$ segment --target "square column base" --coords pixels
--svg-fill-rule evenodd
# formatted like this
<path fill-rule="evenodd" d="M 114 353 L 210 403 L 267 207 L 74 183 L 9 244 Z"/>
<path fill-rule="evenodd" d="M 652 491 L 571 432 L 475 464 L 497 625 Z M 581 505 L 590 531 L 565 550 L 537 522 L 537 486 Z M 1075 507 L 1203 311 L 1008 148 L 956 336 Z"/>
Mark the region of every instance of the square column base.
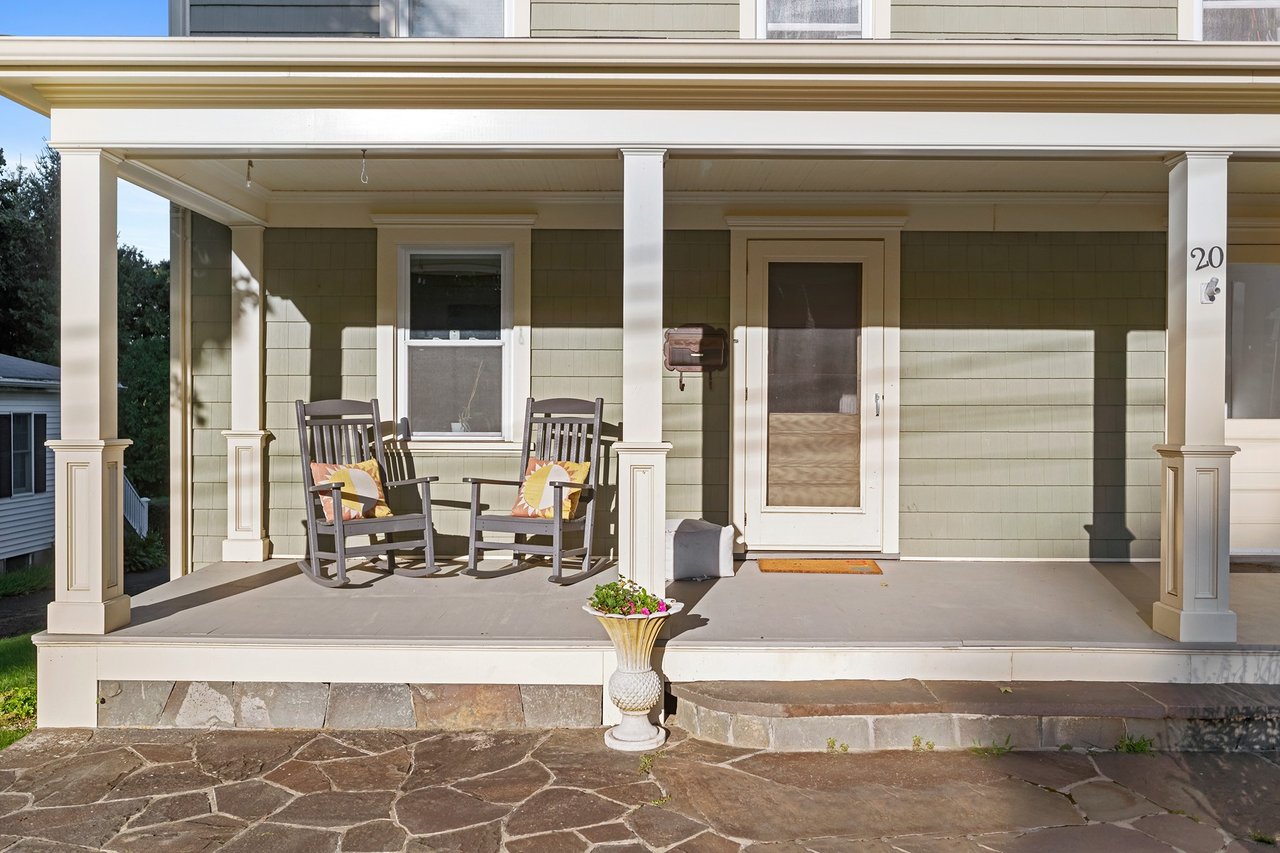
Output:
<path fill-rule="evenodd" d="M 272 437 L 270 432 L 258 430 L 229 430 L 222 433 L 228 442 L 227 495 L 227 535 L 222 544 L 222 560 L 230 562 L 261 562 L 269 557 L 270 543 L 265 531 L 263 504 L 265 484 L 264 469 L 265 446 Z"/>
<path fill-rule="evenodd" d="M 1234 643 L 1237 639 L 1237 616 L 1233 611 L 1199 612 L 1181 610 L 1161 602 L 1155 602 L 1153 606 L 1153 627 L 1157 632 L 1178 642 L 1191 643 Z"/>
<path fill-rule="evenodd" d="M 619 570 L 621 576 L 633 580 L 655 595 L 665 596 L 666 457 L 672 446 L 666 442 L 624 442 L 613 445 L 619 460 L 618 494 Z"/>
<path fill-rule="evenodd" d="M 1239 448 L 1222 445 L 1158 445 L 1154 447 L 1161 457 L 1160 600 L 1154 604 L 1152 625 L 1155 631 L 1179 642 L 1235 642 L 1237 638 L 1237 615 L 1229 609 L 1230 461 Z"/>
<path fill-rule="evenodd" d="M 56 601 L 49 604 L 47 614 L 48 622 L 47 627 L 48 633 L 63 634 L 83 634 L 102 635 L 128 625 L 130 621 L 130 596 L 120 595 L 106 601 L 97 602 L 87 601 Z"/>

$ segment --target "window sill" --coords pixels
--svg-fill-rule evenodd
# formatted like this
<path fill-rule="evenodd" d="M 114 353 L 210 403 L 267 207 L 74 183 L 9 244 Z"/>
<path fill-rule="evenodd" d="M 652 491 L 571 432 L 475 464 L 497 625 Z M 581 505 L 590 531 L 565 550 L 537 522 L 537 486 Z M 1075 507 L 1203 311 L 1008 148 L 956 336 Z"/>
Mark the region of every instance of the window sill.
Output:
<path fill-rule="evenodd" d="M 400 447 L 411 452 L 448 452 L 478 455 L 486 454 L 501 455 L 519 454 L 523 448 L 520 443 L 497 438 L 483 439 L 474 438 L 470 439 L 424 439 L 399 442 Z"/>

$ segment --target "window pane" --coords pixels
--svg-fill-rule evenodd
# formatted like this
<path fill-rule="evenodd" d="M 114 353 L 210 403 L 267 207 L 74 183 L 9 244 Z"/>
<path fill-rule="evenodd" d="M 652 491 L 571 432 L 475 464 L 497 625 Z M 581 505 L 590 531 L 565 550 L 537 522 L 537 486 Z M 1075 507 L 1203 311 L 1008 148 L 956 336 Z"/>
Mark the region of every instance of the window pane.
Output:
<path fill-rule="evenodd" d="M 1280 265 L 1264 264 L 1229 264 L 1227 271 L 1227 296 L 1230 301 L 1228 329 L 1228 418 L 1280 418 Z"/>
<path fill-rule="evenodd" d="M 766 37 L 772 39 L 818 39 L 861 38 L 861 0 L 767 0 L 766 11 Z"/>
<path fill-rule="evenodd" d="M 503 346 L 443 346 L 412 346 L 408 348 L 408 414 L 413 434 L 461 432 L 499 434 L 502 430 Z"/>
<path fill-rule="evenodd" d="M 1203 37 L 1206 41 L 1280 41 L 1280 8 L 1268 3 L 1260 3 L 1255 7 L 1220 6 L 1210 0 L 1204 2 Z"/>
<path fill-rule="evenodd" d="M 859 356 L 861 293 L 861 264 L 852 263 L 800 263 L 770 263 L 768 275 L 767 428 L 767 505 L 776 506 L 856 507 L 860 505 L 860 379 Z"/>
<path fill-rule="evenodd" d="M 28 493 L 32 491 L 32 442 L 33 438 L 31 414 L 15 414 L 13 418 L 12 449 L 12 485 L 14 493 Z"/>
<path fill-rule="evenodd" d="M 409 330 L 411 339 L 460 340 L 495 340 L 501 338 L 502 320 L 502 257 L 496 254 L 454 255 L 423 255 L 412 255 L 410 262 L 410 317 Z"/>
<path fill-rule="evenodd" d="M 409 29 L 411 37 L 502 37 L 504 33 L 504 0 L 410 0 Z"/>

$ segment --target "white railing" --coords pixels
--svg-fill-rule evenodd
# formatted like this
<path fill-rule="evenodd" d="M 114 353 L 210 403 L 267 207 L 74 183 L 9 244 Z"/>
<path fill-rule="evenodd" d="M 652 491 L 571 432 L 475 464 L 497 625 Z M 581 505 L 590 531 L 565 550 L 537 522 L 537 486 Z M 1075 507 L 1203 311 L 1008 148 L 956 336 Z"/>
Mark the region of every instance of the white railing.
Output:
<path fill-rule="evenodd" d="M 123 510 L 125 519 L 140 537 L 144 538 L 148 535 L 149 525 L 149 498 L 140 497 L 136 489 L 127 476 L 124 479 L 124 505 Z"/>

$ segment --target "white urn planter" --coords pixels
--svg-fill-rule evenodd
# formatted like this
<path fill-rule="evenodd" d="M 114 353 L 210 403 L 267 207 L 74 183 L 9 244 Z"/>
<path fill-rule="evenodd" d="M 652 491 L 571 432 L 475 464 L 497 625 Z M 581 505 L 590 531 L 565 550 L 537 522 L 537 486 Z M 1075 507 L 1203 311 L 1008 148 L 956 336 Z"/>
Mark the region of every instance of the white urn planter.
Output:
<path fill-rule="evenodd" d="M 609 697 L 623 715 L 622 722 L 608 730 L 604 737 L 606 745 L 615 750 L 637 752 L 655 749 L 665 743 L 667 732 L 649 721 L 649 712 L 661 701 L 663 693 L 662 681 L 651 665 L 652 652 L 658 635 L 668 618 L 682 609 L 683 603 L 665 599 L 669 609 L 662 613 L 626 615 L 602 613 L 589 606 L 582 607 L 597 618 L 607 631 L 614 645 L 617 658 L 617 668 L 608 681 Z"/>

